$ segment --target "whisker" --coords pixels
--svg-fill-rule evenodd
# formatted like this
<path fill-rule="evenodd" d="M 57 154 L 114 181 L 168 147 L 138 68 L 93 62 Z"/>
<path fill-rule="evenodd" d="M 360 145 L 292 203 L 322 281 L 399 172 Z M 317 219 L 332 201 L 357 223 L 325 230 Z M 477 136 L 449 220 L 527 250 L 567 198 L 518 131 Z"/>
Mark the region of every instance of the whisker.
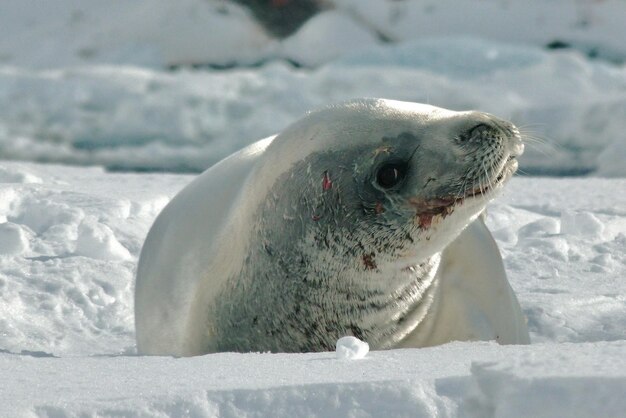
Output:
<path fill-rule="evenodd" d="M 529 128 L 534 128 L 538 127 L 545 128 L 549 125 L 548 124 L 542 123 L 524 123 L 526 124 L 516 125 L 516 126 L 520 131 L 525 130 Z"/>
<path fill-rule="evenodd" d="M 518 128 L 523 142 L 531 147 L 536 150 L 547 156 L 551 155 L 559 151 L 564 147 L 555 141 L 530 131 L 523 130 Z M 546 148 L 550 153 L 546 152 Z"/>
<path fill-rule="evenodd" d="M 420 147 L 420 145 L 417 145 L 416 147 L 411 154 L 408 160 L 408 162 L 411 162 L 412 158 L 413 158 L 417 151 Z"/>
<path fill-rule="evenodd" d="M 485 173 L 485 177 L 484 179 L 487 184 L 487 187 L 483 187 L 483 184 L 480 178 L 479 176 L 479 185 L 481 193 L 485 193 L 487 190 L 489 186 L 489 176 L 487 170 L 485 166 L 484 160 L 480 162 Z"/>

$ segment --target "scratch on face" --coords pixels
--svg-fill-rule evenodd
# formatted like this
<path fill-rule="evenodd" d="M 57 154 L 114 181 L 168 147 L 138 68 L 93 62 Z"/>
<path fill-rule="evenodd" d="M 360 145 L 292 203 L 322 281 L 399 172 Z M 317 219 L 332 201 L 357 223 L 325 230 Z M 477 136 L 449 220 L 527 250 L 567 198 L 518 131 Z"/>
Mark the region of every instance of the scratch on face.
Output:
<path fill-rule="evenodd" d="M 376 157 L 381 154 L 383 153 L 388 154 L 390 154 L 393 149 L 394 148 L 390 145 L 381 145 L 380 147 L 376 148 L 373 152 L 373 156 Z"/>
<path fill-rule="evenodd" d="M 417 223 L 420 228 L 425 229 L 430 228 L 434 215 L 432 214 L 421 214 L 417 216 Z"/>
<path fill-rule="evenodd" d="M 381 203 L 383 202 L 376 202 L 375 208 L 374 209 L 376 214 L 379 215 L 385 212 L 385 209 L 383 204 Z"/>
<path fill-rule="evenodd" d="M 426 199 L 410 198 L 409 203 L 416 211 L 415 223 L 422 229 L 427 229 L 431 227 L 433 223 L 433 219 L 438 216 L 443 219 L 455 211 L 455 205 L 460 203 L 463 200 L 453 196 L 445 197 Z"/>
<path fill-rule="evenodd" d="M 368 254 L 363 254 L 362 259 L 364 265 L 367 271 L 368 270 L 372 270 L 377 269 L 377 265 L 375 261 L 375 253 L 372 252 Z"/>

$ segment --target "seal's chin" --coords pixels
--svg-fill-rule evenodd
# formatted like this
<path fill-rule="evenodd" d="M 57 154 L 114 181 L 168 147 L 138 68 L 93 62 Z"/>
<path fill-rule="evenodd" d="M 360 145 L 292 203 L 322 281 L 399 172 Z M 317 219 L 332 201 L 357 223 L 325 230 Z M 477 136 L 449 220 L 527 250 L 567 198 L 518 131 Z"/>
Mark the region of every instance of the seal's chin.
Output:
<path fill-rule="evenodd" d="M 510 155 L 497 175 L 491 179 L 484 181 L 485 184 L 481 184 L 468 192 L 462 199 L 469 198 L 483 197 L 488 199 L 492 197 L 495 191 L 501 188 L 514 174 L 518 167 L 518 162 L 515 155 Z"/>

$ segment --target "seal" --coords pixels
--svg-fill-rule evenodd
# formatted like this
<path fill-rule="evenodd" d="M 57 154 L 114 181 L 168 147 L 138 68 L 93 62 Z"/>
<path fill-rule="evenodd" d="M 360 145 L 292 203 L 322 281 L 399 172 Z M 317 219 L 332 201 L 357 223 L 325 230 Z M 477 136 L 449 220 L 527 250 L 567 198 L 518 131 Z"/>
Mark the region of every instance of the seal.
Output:
<path fill-rule="evenodd" d="M 516 171 L 523 144 L 517 127 L 491 115 L 475 111 L 457 112 L 422 104 L 376 99 L 361 99 L 334 105 L 310 113 L 277 135 L 253 144 L 212 166 L 183 189 L 161 212 L 148 234 L 138 263 L 135 299 L 135 316 L 138 353 L 144 354 L 188 356 L 225 351 L 260 351 L 283 352 L 332 351 L 338 338 L 350 335 L 365 341 L 374 349 L 429 346 L 456 340 L 494 340 L 505 344 L 530 342 L 524 316 L 508 282 L 499 250 L 479 214 Z"/>

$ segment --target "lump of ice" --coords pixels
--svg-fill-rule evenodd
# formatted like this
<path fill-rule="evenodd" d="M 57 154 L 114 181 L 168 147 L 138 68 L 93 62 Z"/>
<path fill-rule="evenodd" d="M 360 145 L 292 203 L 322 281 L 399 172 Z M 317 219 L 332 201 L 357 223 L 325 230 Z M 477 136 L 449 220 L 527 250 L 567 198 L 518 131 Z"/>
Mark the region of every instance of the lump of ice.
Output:
<path fill-rule="evenodd" d="M 76 254 L 96 259 L 107 260 L 121 260 L 123 261 L 133 259 L 128 250 L 117 240 L 113 232 L 108 226 L 98 222 L 95 218 L 88 217 L 78 226 L 78 236 L 76 242 Z"/>
<path fill-rule="evenodd" d="M 369 343 L 362 341 L 355 337 L 351 336 L 347 336 L 341 338 L 337 340 L 336 345 L 336 354 L 337 358 L 342 359 L 361 359 L 365 357 L 369 351 Z"/>
<path fill-rule="evenodd" d="M 24 230 L 19 225 L 9 222 L 0 223 L 0 255 L 4 254 L 11 255 L 21 254 L 29 249 L 29 243 L 28 238 Z"/>

